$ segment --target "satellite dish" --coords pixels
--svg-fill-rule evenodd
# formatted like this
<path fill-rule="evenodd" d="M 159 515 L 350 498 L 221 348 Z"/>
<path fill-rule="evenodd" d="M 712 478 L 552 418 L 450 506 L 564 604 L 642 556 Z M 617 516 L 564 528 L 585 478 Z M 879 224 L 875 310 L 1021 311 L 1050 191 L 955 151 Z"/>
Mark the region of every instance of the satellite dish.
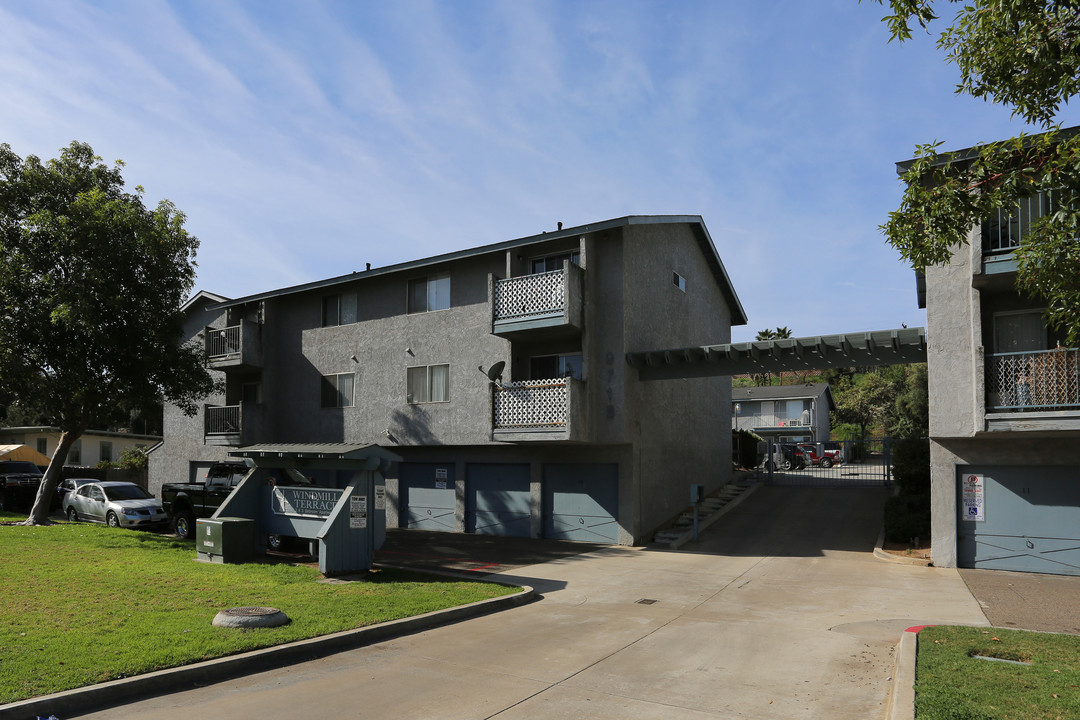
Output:
<path fill-rule="evenodd" d="M 482 366 L 479 366 L 480 371 L 486 374 L 490 381 L 498 383 L 502 378 L 502 373 L 505 367 L 505 361 L 497 361 L 485 372 Z"/>

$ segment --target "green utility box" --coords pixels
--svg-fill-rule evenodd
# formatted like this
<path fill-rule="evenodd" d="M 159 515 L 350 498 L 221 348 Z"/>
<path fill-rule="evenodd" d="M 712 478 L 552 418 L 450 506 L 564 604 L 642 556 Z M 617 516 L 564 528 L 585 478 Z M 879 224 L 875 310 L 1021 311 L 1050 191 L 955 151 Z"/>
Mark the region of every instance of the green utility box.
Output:
<path fill-rule="evenodd" d="M 216 563 L 240 563 L 248 561 L 255 555 L 255 523 L 252 519 L 232 517 L 198 519 L 195 536 L 196 542 L 197 560 Z"/>

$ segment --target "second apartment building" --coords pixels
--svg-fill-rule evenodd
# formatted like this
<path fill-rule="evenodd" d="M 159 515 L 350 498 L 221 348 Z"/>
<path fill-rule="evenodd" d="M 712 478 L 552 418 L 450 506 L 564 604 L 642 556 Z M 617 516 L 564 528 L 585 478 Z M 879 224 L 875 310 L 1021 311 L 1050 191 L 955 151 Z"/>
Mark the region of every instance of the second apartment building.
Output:
<path fill-rule="evenodd" d="M 167 406 L 164 443 L 151 454 L 150 487 L 191 477 L 235 447 L 268 443 L 379 443 L 403 458 L 387 474 L 387 525 L 435 530 L 632 544 L 686 507 L 691 483 L 714 490 L 731 479 L 731 391 L 728 377 L 641 383 L 624 358 L 633 350 L 730 342 L 730 326 L 745 324 L 746 317 L 703 220 L 696 216 L 632 216 L 522 238 L 236 299 L 201 293 L 188 303 L 188 340 L 203 344 L 213 367 L 225 380 L 225 394 L 207 398 L 203 414 L 190 418 Z"/>

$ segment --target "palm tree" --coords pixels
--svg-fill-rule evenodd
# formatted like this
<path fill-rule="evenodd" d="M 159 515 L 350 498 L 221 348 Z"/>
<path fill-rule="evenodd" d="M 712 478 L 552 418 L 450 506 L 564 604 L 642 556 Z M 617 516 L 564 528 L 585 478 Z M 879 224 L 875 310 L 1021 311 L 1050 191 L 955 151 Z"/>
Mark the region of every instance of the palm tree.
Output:
<path fill-rule="evenodd" d="M 759 386 L 766 386 L 771 385 L 771 373 L 764 372 L 753 376 L 755 384 Z M 771 329 L 765 329 L 757 333 L 754 341 L 770 341 L 776 338 L 776 332 Z"/>

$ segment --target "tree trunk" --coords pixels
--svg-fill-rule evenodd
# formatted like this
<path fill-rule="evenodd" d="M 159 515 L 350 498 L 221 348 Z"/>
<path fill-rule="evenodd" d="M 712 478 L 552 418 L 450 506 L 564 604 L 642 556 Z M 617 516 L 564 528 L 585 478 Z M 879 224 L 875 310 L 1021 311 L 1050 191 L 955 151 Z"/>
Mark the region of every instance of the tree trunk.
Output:
<path fill-rule="evenodd" d="M 45 525 L 50 524 L 49 516 L 53 499 L 68 452 L 81 433 L 63 430 L 60 435 L 59 443 L 51 458 L 50 463 L 39 486 L 36 497 L 28 518 L 25 522 L 26 525 Z"/>

